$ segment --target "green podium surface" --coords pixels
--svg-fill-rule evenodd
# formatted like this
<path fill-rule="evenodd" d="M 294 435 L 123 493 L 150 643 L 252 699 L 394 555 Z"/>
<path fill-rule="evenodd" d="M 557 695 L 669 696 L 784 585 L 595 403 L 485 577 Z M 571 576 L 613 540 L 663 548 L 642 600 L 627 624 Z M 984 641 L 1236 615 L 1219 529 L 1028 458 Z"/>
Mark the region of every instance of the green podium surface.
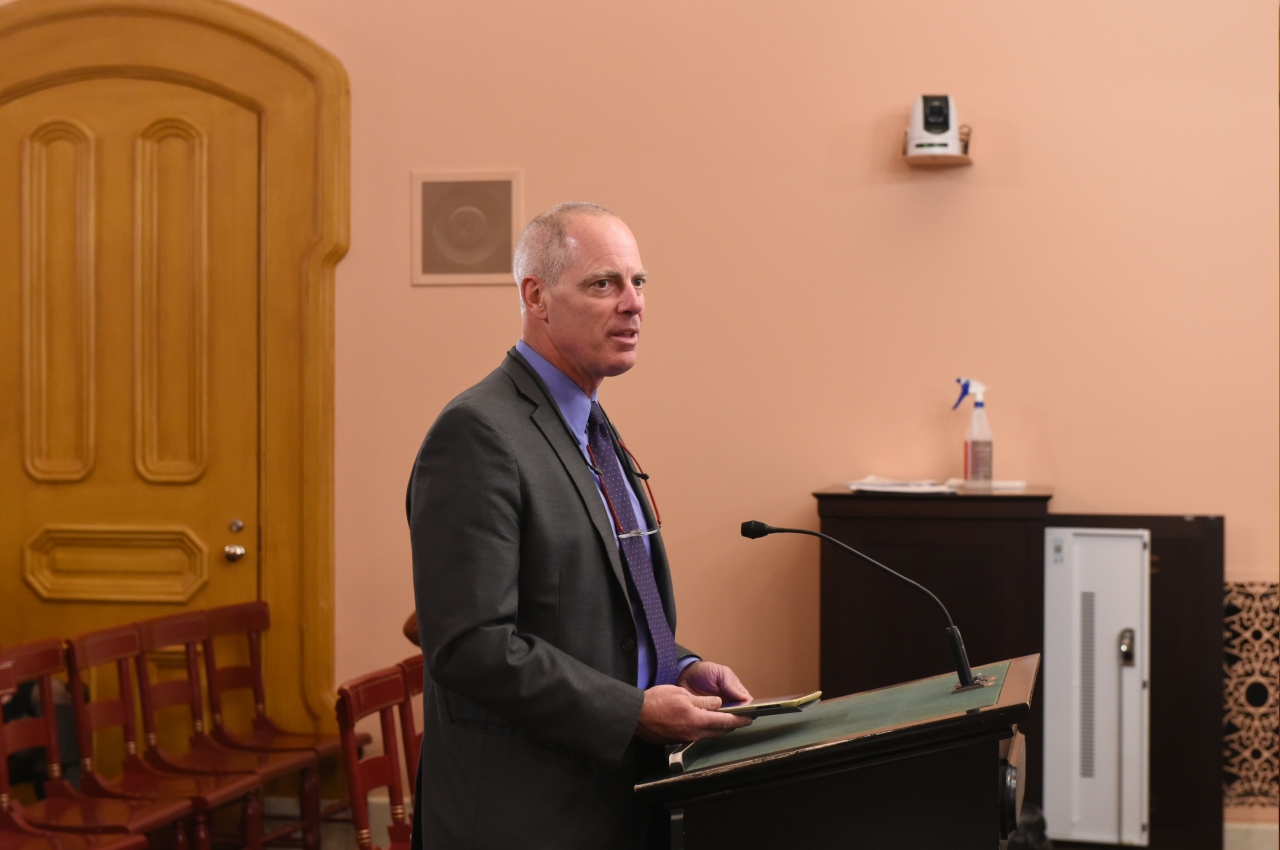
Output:
<path fill-rule="evenodd" d="M 992 686 L 959 693 L 951 692 L 957 683 L 956 675 L 937 677 L 821 702 L 806 707 L 799 713 L 760 717 L 750 726 L 722 737 L 696 742 L 681 750 L 671 767 L 678 772 L 688 772 L 825 745 L 876 731 L 900 728 L 936 718 L 990 706 L 998 702 L 1009 666 L 1008 661 L 975 669 L 975 675 L 993 676 L 996 680 Z"/>
<path fill-rule="evenodd" d="M 751 726 L 679 748 L 669 756 L 670 775 L 636 785 L 637 794 L 664 807 L 669 816 L 672 848 L 697 848 L 787 846 L 836 841 L 877 848 L 909 847 L 996 848 L 1016 823 L 1023 758 L 1017 723 L 1027 715 L 1039 663 L 1038 654 L 975 668 L 974 673 L 995 678 L 988 687 L 954 693 L 957 677 L 949 674 L 820 702 L 797 713 L 758 717 Z"/>

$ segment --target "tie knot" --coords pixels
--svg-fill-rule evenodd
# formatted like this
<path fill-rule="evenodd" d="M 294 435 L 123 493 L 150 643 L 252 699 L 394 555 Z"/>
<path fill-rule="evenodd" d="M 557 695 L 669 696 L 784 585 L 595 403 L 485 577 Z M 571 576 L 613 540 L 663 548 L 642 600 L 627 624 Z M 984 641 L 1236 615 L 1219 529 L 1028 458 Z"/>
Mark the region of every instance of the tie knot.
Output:
<path fill-rule="evenodd" d="M 588 422 L 588 426 L 589 430 L 605 430 L 606 427 L 603 412 L 598 402 L 592 401 Z"/>

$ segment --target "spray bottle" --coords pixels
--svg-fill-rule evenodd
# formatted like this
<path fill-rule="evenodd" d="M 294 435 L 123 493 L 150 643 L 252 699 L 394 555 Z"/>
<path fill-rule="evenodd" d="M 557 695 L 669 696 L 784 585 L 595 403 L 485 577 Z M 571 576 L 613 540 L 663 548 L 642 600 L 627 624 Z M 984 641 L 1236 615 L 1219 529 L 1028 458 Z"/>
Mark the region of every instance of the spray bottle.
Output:
<path fill-rule="evenodd" d="M 988 388 L 977 380 L 966 378 L 957 378 L 957 382 L 961 385 L 961 393 L 952 410 L 956 410 L 968 395 L 974 395 L 974 407 L 965 439 L 965 449 L 964 476 L 967 486 L 990 486 L 992 478 L 993 439 L 985 411 L 984 395 Z"/>

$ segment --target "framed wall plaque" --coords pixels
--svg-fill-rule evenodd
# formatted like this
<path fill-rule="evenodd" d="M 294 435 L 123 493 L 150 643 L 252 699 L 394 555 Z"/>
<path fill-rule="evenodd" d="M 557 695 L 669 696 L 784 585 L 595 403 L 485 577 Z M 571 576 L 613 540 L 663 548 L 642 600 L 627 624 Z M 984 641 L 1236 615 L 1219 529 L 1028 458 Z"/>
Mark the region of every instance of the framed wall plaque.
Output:
<path fill-rule="evenodd" d="M 412 174 L 412 284 L 417 285 L 480 285 L 513 284 L 512 259 L 521 221 L 522 181 L 520 171 L 495 171 L 469 172 L 416 172 Z"/>

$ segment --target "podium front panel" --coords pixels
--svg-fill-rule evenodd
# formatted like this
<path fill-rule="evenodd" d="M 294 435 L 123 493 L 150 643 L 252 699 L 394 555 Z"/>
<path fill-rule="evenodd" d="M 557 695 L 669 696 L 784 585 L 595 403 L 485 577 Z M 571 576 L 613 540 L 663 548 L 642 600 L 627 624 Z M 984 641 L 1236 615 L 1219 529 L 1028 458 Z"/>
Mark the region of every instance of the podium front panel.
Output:
<path fill-rule="evenodd" d="M 974 674 L 995 678 L 989 687 L 956 692 L 956 675 L 939 676 L 821 702 L 796 713 L 757 718 L 752 725 L 718 738 L 695 742 L 671 753 L 671 774 L 636 785 L 637 794 L 667 814 L 672 850 L 740 850 L 744 847 L 867 846 L 882 849 L 944 847 L 950 850 L 997 849 L 1017 820 L 1026 760 L 1017 724 L 1027 716 L 1040 660 L 1033 655 L 975 668 Z"/>

